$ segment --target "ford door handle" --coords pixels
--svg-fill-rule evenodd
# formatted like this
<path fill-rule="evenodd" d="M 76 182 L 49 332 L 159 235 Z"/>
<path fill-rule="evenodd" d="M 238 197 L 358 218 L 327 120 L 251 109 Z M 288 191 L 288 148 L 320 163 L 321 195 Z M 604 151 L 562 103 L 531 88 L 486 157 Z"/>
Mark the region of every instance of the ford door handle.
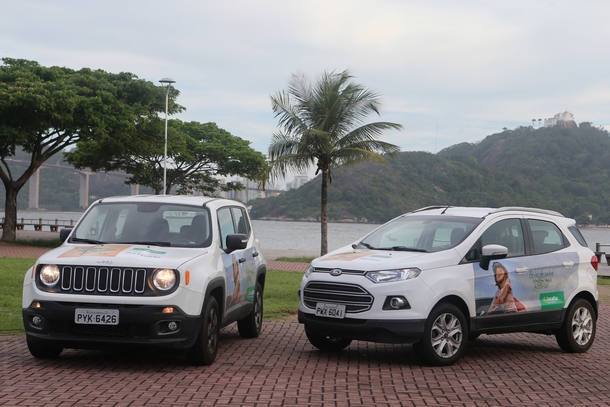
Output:
<path fill-rule="evenodd" d="M 564 261 L 563 264 L 564 267 L 569 268 L 573 266 L 574 266 L 574 261 Z"/>
<path fill-rule="evenodd" d="M 515 267 L 515 272 L 520 274 L 523 273 L 527 272 L 529 270 L 528 267 L 517 267 L 516 269 Z"/>

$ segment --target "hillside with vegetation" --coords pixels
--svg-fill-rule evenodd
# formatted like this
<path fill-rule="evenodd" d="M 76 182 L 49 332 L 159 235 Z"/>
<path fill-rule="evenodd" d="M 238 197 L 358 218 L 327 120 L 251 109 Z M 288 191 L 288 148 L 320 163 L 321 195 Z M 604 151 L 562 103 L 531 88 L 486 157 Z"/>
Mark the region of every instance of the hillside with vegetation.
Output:
<path fill-rule="evenodd" d="M 576 127 L 568 128 L 558 126 L 541 128 L 523 127 L 491 135 L 478 143 L 460 143 L 434 154 L 423 152 L 403 152 L 383 163 L 368 162 L 335 170 L 329 192 L 329 217 L 331 221 L 382 222 L 407 211 L 430 205 L 507 206 L 535 206 L 559 211 L 583 224 L 610 224 L 610 137 L 607 131 L 592 126 L 587 122 Z M 316 220 L 319 216 L 320 180 L 314 179 L 298 189 L 288 191 L 276 197 L 252 201 L 251 215 L 256 219 Z"/>

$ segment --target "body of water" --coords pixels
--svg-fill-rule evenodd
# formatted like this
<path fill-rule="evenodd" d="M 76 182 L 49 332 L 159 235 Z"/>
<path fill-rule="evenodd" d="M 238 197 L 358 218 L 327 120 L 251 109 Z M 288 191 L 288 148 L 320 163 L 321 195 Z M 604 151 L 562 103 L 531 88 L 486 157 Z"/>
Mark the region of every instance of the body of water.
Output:
<path fill-rule="evenodd" d="M 253 225 L 256 236 L 265 250 L 292 250 L 310 253 L 320 253 L 320 224 L 312 222 L 301 222 L 254 220 Z M 373 224 L 345 223 L 328 223 L 328 245 L 329 251 L 350 244 L 371 231 L 379 225 Z M 63 220 L 73 220 L 75 224 L 83 212 L 20 211 L 17 219 L 42 219 L 46 221 Z M 590 248 L 595 251 L 596 242 L 607 246 L 601 248 L 601 251 L 610 250 L 610 227 L 586 227 L 581 230 Z M 0 211 L 0 218 L 4 217 L 4 213 Z"/>

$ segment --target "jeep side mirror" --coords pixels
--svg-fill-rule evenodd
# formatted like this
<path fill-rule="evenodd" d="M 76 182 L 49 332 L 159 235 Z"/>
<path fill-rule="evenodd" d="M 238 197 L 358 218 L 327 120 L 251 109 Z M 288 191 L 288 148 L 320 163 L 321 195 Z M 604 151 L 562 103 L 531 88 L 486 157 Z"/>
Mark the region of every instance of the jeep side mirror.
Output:
<path fill-rule="evenodd" d="M 504 246 L 495 244 L 491 244 L 483 246 L 482 251 L 482 257 L 480 263 L 481 268 L 488 270 L 491 260 L 501 259 L 507 257 L 508 253 L 508 249 Z"/>
<path fill-rule="evenodd" d="M 247 248 L 248 236 L 244 234 L 231 234 L 226 236 L 226 245 L 227 249 L 226 252 L 229 253 L 235 250 L 239 250 Z"/>
<path fill-rule="evenodd" d="M 65 242 L 72 230 L 72 228 L 61 228 L 60 231 L 59 238 L 61 242 Z"/>

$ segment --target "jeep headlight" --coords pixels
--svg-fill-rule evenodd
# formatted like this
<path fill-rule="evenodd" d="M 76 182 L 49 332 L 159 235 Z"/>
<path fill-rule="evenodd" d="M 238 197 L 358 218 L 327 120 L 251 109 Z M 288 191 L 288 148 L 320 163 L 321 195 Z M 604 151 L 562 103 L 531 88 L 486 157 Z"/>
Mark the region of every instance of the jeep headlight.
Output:
<path fill-rule="evenodd" d="M 404 269 L 384 270 L 377 271 L 373 271 L 367 272 L 365 276 L 370 280 L 375 283 L 379 283 L 392 282 L 402 281 L 410 279 L 415 278 L 421 273 L 421 270 L 417 268 L 408 268 Z"/>
<path fill-rule="evenodd" d="M 45 286 L 50 287 L 54 286 L 59 281 L 60 275 L 60 271 L 58 265 L 43 265 L 40 270 L 39 276 L 40 280 Z"/>
<path fill-rule="evenodd" d="M 155 288 L 161 291 L 167 291 L 173 288 L 176 283 L 176 274 L 174 270 L 170 269 L 157 269 L 153 271 L 152 278 L 152 282 Z"/>

